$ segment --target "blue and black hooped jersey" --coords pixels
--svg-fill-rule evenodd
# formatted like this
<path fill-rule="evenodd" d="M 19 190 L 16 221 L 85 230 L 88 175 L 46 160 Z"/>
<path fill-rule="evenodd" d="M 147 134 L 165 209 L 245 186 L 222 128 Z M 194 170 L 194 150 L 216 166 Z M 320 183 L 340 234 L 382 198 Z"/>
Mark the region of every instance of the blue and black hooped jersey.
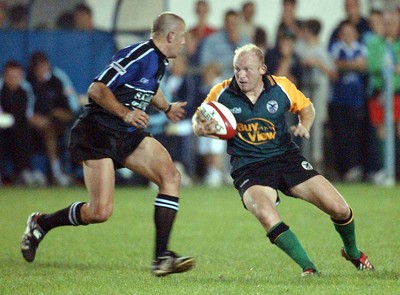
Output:
<path fill-rule="evenodd" d="M 145 111 L 151 100 L 158 90 L 161 79 L 164 75 L 168 60 L 164 54 L 157 48 L 152 40 L 141 42 L 122 49 L 113 56 L 110 62 L 106 67 L 94 80 L 105 84 L 113 93 L 119 102 L 130 109 L 138 109 Z M 96 122 L 106 127 L 122 131 L 132 132 L 137 128 L 126 123 L 97 104 L 89 97 L 89 102 L 84 108 L 80 118 Z"/>

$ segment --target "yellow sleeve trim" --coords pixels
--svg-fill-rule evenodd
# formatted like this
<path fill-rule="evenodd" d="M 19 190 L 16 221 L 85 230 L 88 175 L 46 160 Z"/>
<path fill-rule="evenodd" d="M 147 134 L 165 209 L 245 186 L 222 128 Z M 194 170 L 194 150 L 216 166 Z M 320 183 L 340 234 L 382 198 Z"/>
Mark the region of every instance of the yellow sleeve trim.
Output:
<path fill-rule="evenodd" d="M 218 101 L 219 95 L 228 87 L 231 82 L 232 79 L 227 79 L 229 80 L 225 80 L 220 83 L 217 84 L 213 87 L 212 88 L 205 99 L 204 102 L 217 101 Z M 198 112 L 199 108 L 199 106 L 197 110 Z"/>
<path fill-rule="evenodd" d="M 294 113 L 298 113 L 303 109 L 311 104 L 311 102 L 309 98 L 305 97 L 305 95 L 300 91 L 297 88 L 290 80 L 285 77 L 272 76 L 282 90 L 286 94 L 290 101 L 290 107 L 289 111 Z"/>

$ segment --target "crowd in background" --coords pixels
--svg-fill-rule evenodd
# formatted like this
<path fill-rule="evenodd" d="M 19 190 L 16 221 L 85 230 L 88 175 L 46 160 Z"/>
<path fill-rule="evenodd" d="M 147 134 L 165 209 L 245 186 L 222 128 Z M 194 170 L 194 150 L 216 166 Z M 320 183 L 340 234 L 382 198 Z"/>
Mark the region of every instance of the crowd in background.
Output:
<path fill-rule="evenodd" d="M 305 155 L 316 168 L 333 180 L 349 182 L 367 181 L 377 184 L 384 183 L 386 175 L 383 166 L 383 142 L 385 138 L 384 119 L 384 89 L 383 66 L 387 53 L 397 62 L 394 71 L 394 113 L 396 136 L 396 178 L 400 179 L 400 11 L 373 7 L 367 16 L 362 15 L 359 0 L 343 0 L 343 6 L 346 16 L 332 32 L 328 45 L 322 44 L 320 34 L 323 23 L 319 18 L 301 19 L 296 14 L 297 0 L 282 0 L 282 13 L 280 23 L 276 30 L 276 40 L 268 40 L 268 33 L 261 25 L 254 22 L 256 4 L 251 1 L 244 1 L 240 11 L 230 10 L 223 12 L 224 24 L 222 28 L 216 28 L 210 25 L 207 18 L 210 8 L 207 1 L 196 1 L 194 9 L 196 24 L 188 30 L 185 54 L 171 61 L 161 87 L 170 101 L 187 101 L 187 118 L 177 124 L 169 123 L 164 114 L 152 109 L 149 131 L 167 147 L 182 174 L 182 184 L 188 186 L 194 183 L 203 183 L 210 186 L 218 186 L 232 182 L 229 175 L 229 160 L 225 155 L 226 141 L 194 137 L 191 128 L 191 117 L 210 89 L 216 82 L 233 77 L 232 57 L 236 48 L 251 42 L 263 49 L 265 53 L 265 62 L 270 74 L 288 77 L 313 103 L 316 110 L 316 117 L 310 140 L 295 140 Z M 60 185 L 65 186 L 83 181 L 79 163 L 71 163 L 66 147 L 69 130 L 81 107 L 74 88 L 65 72 L 53 65 L 44 52 L 36 52 L 31 55 L 30 65 L 26 70 L 17 62 L 11 60 L 4 66 L 0 83 L 0 113 L 13 114 L 14 124 L 6 128 L 0 126 L 0 172 L 2 183 L 32 186 Z M 57 21 L 57 29 L 94 30 L 91 8 L 79 3 L 74 9 L 61 14 Z M 19 4 L 9 7 L 0 1 L 0 28 L 23 29 L 27 26 L 27 8 Z M 142 184 L 142 179 L 127 170 L 123 169 L 118 171 L 117 181 L 122 184 Z M 298 117 L 294 115 L 287 118 L 288 124 L 295 124 Z"/>

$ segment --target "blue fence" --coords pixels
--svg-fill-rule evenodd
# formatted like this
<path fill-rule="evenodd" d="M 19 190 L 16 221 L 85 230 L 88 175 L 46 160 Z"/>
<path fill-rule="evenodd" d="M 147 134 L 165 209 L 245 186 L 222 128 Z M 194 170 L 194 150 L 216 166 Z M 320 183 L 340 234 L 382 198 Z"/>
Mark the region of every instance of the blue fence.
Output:
<path fill-rule="evenodd" d="M 58 31 L 28 31 L 0 30 L 0 66 L 2 70 L 4 65 L 8 60 L 15 60 L 19 62 L 24 66 L 28 66 L 30 54 L 38 50 L 44 51 L 48 56 L 53 65 L 63 69 L 70 77 L 78 93 L 86 93 L 88 87 L 94 78 L 105 66 L 116 49 L 114 39 L 112 33 L 95 31 L 96 32 Z"/>

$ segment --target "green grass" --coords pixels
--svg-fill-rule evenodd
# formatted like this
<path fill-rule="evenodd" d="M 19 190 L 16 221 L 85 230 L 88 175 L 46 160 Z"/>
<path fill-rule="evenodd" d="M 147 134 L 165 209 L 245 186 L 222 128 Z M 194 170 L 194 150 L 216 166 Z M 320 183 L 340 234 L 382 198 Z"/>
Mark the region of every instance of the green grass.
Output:
<path fill-rule="evenodd" d="M 197 263 L 195 270 L 186 273 L 160 278 L 153 277 L 149 270 L 154 245 L 153 206 L 155 191 L 140 187 L 118 188 L 116 193 L 114 213 L 111 219 L 103 224 L 75 228 L 71 227 L 58 228 L 48 234 L 39 248 L 35 262 L 29 264 L 23 260 L 19 251 L 19 244 L 27 217 L 33 211 L 51 212 L 65 207 L 74 201 L 87 200 L 85 188 L 62 189 L 58 188 L 42 189 L 0 188 L 0 294 L 336 294 L 400 294 L 399 242 L 400 238 L 399 221 L 400 187 L 384 188 L 365 185 L 338 185 L 339 189 L 355 211 L 358 244 L 369 256 L 376 268 L 375 272 L 357 272 L 354 267 L 340 256 L 340 240 L 327 216 L 305 202 L 282 196 L 282 204 L 277 207 L 283 219 L 299 237 L 311 257 L 322 272 L 322 277 L 300 278 L 301 269 L 277 248 L 269 243 L 263 230 L 254 217 L 243 208 L 237 193 L 233 188 L 210 189 L 201 187 L 182 190 L 181 208 L 173 231 L 170 248 L 181 254 L 195 256 Z"/>

